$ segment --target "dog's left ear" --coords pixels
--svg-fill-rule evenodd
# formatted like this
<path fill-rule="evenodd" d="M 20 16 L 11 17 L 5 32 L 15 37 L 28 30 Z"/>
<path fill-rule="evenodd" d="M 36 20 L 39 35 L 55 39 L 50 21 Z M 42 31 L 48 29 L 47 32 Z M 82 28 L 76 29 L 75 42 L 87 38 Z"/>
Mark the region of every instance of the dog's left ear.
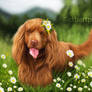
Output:
<path fill-rule="evenodd" d="M 57 40 L 57 34 L 55 30 L 52 30 L 51 33 L 48 34 L 48 41 L 51 42 L 56 42 Z"/>

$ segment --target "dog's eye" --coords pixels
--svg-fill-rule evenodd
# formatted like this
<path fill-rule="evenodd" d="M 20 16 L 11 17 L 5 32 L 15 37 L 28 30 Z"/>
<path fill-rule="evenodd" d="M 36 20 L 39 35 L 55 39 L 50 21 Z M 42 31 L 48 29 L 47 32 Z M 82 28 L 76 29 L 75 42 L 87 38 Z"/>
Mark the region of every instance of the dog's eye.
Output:
<path fill-rule="evenodd" d="M 41 31 L 40 34 L 43 35 L 45 33 Z"/>
<path fill-rule="evenodd" d="M 31 31 L 29 30 L 25 31 L 28 33 L 31 33 Z"/>

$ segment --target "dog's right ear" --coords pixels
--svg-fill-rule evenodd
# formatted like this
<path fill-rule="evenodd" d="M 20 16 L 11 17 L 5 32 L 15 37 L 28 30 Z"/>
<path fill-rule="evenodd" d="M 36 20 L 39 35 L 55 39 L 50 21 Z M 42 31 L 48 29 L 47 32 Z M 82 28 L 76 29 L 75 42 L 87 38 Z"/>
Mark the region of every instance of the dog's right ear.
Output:
<path fill-rule="evenodd" d="M 14 36 L 13 41 L 12 51 L 12 55 L 14 59 L 17 63 L 19 65 L 21 63 L 23 56 L 25 48 L 24 40 L 25 36 L 24 37 L 25 33 L 25 24 L 21 25 L 23 26 L 20 26 L 18 30 Z"/>

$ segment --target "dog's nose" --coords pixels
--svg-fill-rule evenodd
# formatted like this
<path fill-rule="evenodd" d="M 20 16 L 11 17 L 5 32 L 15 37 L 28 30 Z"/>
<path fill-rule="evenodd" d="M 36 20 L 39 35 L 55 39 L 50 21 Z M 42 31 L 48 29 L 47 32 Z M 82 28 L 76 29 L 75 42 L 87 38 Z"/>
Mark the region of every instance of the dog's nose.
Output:
<path fill-rule="evenodd" d="M 36 40 L 31 40 L 31 42 L 32 46 L 36 46 L 38 43 L 38 41 Z"/>

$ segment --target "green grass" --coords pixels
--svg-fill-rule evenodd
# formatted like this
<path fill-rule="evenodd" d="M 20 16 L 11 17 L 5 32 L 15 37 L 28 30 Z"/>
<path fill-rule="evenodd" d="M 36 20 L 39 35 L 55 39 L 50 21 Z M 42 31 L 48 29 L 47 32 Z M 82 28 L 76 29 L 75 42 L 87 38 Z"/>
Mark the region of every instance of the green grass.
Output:
<path fill-rule="evenodd" d="M 56 77 L 60 77 L 61 79 L 61 81 L 56 80 L 56 82 L 54 82 L 50 85 L 46 86 L 48 87 L 43 88 L 39 87 L 35 88 L 29 87 L 31 86 L 24 85 L 19 81 L 17 76 L 18 72 L 18 68 L 15 62 L 12 58 L 11 53 L 11 49 L 12 45 L 13 44 L 9 43 L 9 39 L 8 41 L 6 41 L 1 38 L 0 39 L 0 57 L 3 53 L 4 54 L 6 55 L 6 59 L 1 59 L 1 56 L 0 59 L 0 82 L 2 83 L 1 87 L 4 88 L 5 92 L 7 92 L 7 88 L 10 87 L 12 87 L 13 89 L 13 92 L 19 92 L 17 91 L 18 87 L 22 87 L 24 88 L 23 92 L 66 92 L 67 87 L 70 87 L 70 84 L 78 86 L 77 87 L 77 88 L 73 88 L 72 91 L 73 92 L 77 91 L 78 88 L 78 87 L 82 87 L 84 92 L 88 92 L 88 89 L 89 88 L 92 90 L 91 86 L 89 85 L 92 79 L 92 78 L 88 77 L 87 79 L 86 77 L 87 77 L 87 73 L 90 66 L 92 66 L 92 55 L 87 57 L 84 60 L 83 58 L 83 62 L 85 62 L 86 66 L 86 68 L 82 68 L 84 67 L 80 66 L 79 65 L 80 69 L 79 71 L 75 69 L 71 69 L 65 70 L 65 71 L 61 73 L 57 73 L 53 72 L 53 78 L 56 79 L 58 78 Z M 58 34 L 58 38 L 60 41 L 71 42 L 75 44 L 80 44 L 84 42 L 86 40 L 87 40 L 88 35 L 90 30 L 90 27 L 83 27 L 79 25 L 74 25 L 70 28 L 65 25 L 61 26 L 62 27 L 57 26 L 56 29 Z M 85 72 L 86 75 L 85 80 L 86 78 L 86 82 L 85 83 L 81 83 L 81 79 L 85 78 L 82 75 L 82 72 Z M 16 84 L 14 84 L 11 83 L 10 80 L 11 77 L 15 77 L 17 81 Z M 79 78 L 77 82 L 74 78 L 74 74 L 76 74 L 77 72 L 80 76 L 80 80 Z M 61 88 L 57 88 L 56 85 L 58 83 L 60 83 L 62 88 L 64 89 L 62 90 L 59 89 Z M 69 78 L 67 75 L 67 73 L 68 71 L 72 73 L 72 76 Z M 7 68 L 5 70 L 2 66 L 4 63 L 7 64 Z M 8 72 L 10 70 L 14 71 L 13 72 L 13 75 L 9 75 Z M 16 89 L 13 88 L 14 85 L 18 86 L 17 87 Z M 86 85 L 88 86 L 88 88 L 83 88 Z M 63 82 L 62 80 L 64 80 L 64 84 Z M 7 37 L 6 38 L 7 40 Z"/>

